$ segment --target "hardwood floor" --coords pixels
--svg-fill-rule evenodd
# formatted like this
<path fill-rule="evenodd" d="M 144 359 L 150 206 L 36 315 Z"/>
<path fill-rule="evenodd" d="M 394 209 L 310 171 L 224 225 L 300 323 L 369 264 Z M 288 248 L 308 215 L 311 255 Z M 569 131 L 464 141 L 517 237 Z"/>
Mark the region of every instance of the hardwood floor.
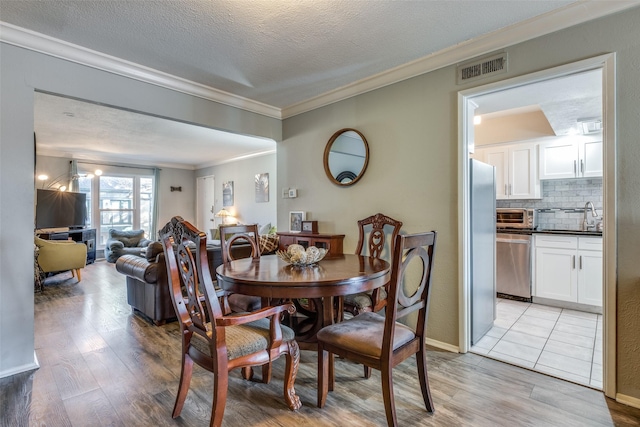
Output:
<path fill-rule="evenodd" d="M 1 426 L 77 426 L 100 425 L 125 426 L 208 426 L 212 395 L 212 375 L 197 367 L 181 417 L 173 421 L 171 413 L 177 389 L 180 365 L 180 344 L 176 322 L 158 328 L 132 312 L 126 301 L 125 279 L 111 264 L 100 261 L 84 269 L 80 284 L 66 272 L 48 279 L 44 291 L 35 295 L 35 348 L 41 369 L 0 380 Z M 606 398 L 601 392 L 473 354 L 457 354 L 431 349 L 428 353 L 429 376 L 436 412 L 432 415 L 425 412 L 416 375 L 415 359 L 409 359 L 393 370 L 399 426 L 640 426 L 640 411 Z M 297 412 L 288 411 L 282 395 L 284 358 L 275 361 L 272 383 L 268 384 L 243 381 L 238 371 L 231 374 L 224 423 L 226 427 L 269 426 L 386 426 L 379 372 L 374 371 L 371 380 L 362 379 L 362 366 L 338 360 L 336 364 L 336 389 L 329 394 L 325 408 L 316 408 L 316 354 L 303 350 L 295 388 L 304 406 Z"/>

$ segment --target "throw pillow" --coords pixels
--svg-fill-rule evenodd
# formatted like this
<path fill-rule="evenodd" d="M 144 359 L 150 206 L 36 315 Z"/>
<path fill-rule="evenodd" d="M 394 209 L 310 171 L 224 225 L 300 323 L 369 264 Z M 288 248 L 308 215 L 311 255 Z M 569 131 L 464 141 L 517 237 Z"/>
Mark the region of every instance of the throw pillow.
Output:
<path fill-rule="evenodd" d="M 278 248 L 279 244 L 279 236 L 272 234 L 265 235 L 259 235 L 259 247 L 261 255 L 275 252 Z"/>
<path fill-rule="evenodd" d="M 122 231 L 114 229 L 110 229 L 109 234 L 111 238 L 115 238 L 123 243 L 125 247 L 136 247 L 144 236 L 144 230 L 130 230 Z"/>
<path fill-rule="evenodd" d="M 213 234 L 212 239 L 215 240 L 220 240 L 220 232 L 219 228 L 215 228 L 217 229 L 214 229 L 214 233 L 211 234 Z"/>

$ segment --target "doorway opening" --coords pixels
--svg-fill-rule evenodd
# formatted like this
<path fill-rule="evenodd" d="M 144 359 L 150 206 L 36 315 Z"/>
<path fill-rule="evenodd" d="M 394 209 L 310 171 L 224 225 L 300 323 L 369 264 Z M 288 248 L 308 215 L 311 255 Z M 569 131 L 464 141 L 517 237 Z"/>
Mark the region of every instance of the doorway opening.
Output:
<path fill-rule="evenodd" d="M 215 235 L 215 200 L 215 177 L 211 175 L 196 178 L 196 223 L 199 230 L 205 231 L 210 239 L 214 239 Z"/>
<path fill-rule="evenodd" d="M 603 379 L 602 387 L 608 397 L 615 396 L 615 321 L 616 317 L 615 294 L 616 225 L 615 198 L 615 104 L 614 100 L 615 54 L 609 54 L 535 73 L 459 92 L 459 198 L 460 216 L 459 221 L 460 239 L 460 338 L 459 347 L 461 352 L 469 352 L 471 345 L 471 255 L 471 236 L 469 166 L 469 156 L 475 151 L 474 124 L 474 112 L 478 107 L 477 102 L 484 96 L 563 78 L 595 70 L 601 71 L 602 145 L 603 164 L 602 181 L 602 204 L 604 233 L 602 246 L 603 260 L 601 266 L 603 273 L 602 333 L 603 339 L 603 355 L 602 359 Z M 507 187 L 506 194 L 511 190 Z"/>

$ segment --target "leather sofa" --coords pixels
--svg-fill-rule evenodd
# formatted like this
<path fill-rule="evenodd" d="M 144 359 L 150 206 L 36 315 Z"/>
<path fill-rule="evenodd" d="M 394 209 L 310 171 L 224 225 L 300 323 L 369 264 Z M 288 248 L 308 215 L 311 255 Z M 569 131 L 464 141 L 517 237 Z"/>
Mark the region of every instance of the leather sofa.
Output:
<path fill-rule="evenodd" d="M 161 243 L 153 242 L 148 245 L 144 256 L 130 255 L 123 255 L 118 258 L 115 265 L 118 272 L 126 275 L 127 295 L 127 301 L 134 311 L 142 314 L 158 325 L 164 324 L 168 321 L 176 320 L 176 317 L 168 284 L 165 259 Z M 253 311 L 260 308 L 260 302 L 259 298 L 237 294 L 232 294 L 228 300 L 232 311 L 240 312 L 245 311 Z M 216 268 L 222 264 L 221 246 L 209 245 L 207 249 L 209 267 L 214 280 Z M 235 259 L 251 256 L 251 246 L 247 244 L 232 245 L 232 252 Z"/>

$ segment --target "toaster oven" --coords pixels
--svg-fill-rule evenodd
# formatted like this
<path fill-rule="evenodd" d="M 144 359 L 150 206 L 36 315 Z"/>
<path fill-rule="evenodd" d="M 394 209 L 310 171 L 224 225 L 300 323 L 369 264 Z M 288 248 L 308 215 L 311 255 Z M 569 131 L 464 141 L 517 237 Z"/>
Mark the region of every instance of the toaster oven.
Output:
<path fill-rule="evenodd" d="M 496 208 L 496 225 L 497 229 L 520 229 L 535 230 L 537 226 L 535 209 L 527 208 Z"/>

